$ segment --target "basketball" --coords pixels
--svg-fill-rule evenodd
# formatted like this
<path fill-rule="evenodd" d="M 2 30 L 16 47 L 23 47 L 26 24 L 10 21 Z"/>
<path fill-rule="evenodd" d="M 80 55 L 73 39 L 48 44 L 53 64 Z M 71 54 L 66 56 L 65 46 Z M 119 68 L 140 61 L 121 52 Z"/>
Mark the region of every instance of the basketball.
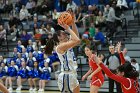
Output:
<path fill-rule="evenodd" d="M 58 24 L 61 20 L 62 21 L 66 24 L 70 26 L 71 25 L 73 20 L 71 14 L 67 12 L 63 12 L 63 14 L 62 12 L 58 18 Z"/>

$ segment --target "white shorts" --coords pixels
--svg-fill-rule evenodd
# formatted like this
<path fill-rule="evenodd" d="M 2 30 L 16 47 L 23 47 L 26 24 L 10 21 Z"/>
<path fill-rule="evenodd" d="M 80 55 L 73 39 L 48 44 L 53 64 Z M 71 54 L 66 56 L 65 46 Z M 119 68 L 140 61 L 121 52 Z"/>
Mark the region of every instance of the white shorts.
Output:
<path fill-rule="evenodd" d="M 64 73 L 66 72 L 61 72 L 58 77 L 58 86 L 61 92 L 63 93 L 67 92 L 68 93 L 73 93 L 73 91 L 79 84 L 79 83 L 77 79 L 77 73 L 70 72 Z"/>

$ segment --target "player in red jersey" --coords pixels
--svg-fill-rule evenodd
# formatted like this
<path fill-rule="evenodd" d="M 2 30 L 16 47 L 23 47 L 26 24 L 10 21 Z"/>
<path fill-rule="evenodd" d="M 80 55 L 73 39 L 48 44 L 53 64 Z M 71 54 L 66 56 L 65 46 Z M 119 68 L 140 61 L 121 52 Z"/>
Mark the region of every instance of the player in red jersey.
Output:
<path fill-rule="evenodd" d="M 98 93 L 99 88 L 101 87 L 104 81 L 104 77 L 101 70 L 100 66 L 97 66 L 99 65 L 95 62 L 99 60 L 98 59 L 96 55 L 92 53 L 93 51 L 92 52 L 92 47 L 88 46 L 86 46 L 85 49 L 85 53 L 88 57 L 89 63 L 90 68 L 88 72 L 82 77 L 82 80 L 83 82 L 86 77 L 88 80 L 91 80 L 90 87 L 90 93 Z"/>
<path fill-rule="evenodd" d="M 117 72 L 118 70 L 118 74 L 116 75 L 111 72 L 102 62 L 99 57 L 100 62 L 99 60 L 98 63 L 99 65 L 108 77 L 113 79 L 120 83 L 121 83 L 121 88 L 122 86 L 123 93 L 140 93 L 139 86 L 137 78 L 139 75 L 135 68 L 132 66 L 130 62 L 126 62 L 122 53 L 120 50 L 121 46 L 121 42 L 119 42 L 118 45 L 118 52 L 120 56 L 121 60 L 121 63 L 122 65 L 118 67 Z"/>

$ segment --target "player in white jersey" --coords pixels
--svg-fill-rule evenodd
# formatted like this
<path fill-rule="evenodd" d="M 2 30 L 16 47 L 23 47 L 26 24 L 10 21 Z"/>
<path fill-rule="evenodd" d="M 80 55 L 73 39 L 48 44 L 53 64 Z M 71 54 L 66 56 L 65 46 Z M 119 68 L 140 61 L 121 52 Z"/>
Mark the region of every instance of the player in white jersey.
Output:
<path fill-rule="evenodd" d="M 58 77 L 58 86 L 61 92 L 64 93 L 80 93 L 80 88 L 79 83 L 77 79 L 77 71 L 76 73 L 77 68 L 76 57 L 75 59 L 74 53 L 72 48 L 79 44 L 80 43 L 79 34 L 75 23 L 73 19 L 72 28 L 72 29 L 67 25 L 65 23 L 64 24 L 62 19 L 60 23 L 59 21 L 59 25 L 67 31 L 65 31 L 61 30 L 57 31 L 57 36 L 55 36 L 55 38 L 57 37 L 59 42 L 56 47 L 56 51 L 60 60 L 61 66 L 61 72 Z M 52 47 L 54 47 L 51 43 L 47 42 L 46 47 L 46 54 L 50 54 L 52 50 Z M 71 13 L 73 17 L 74 20 L 75 17 L 73 13 Z M 52 41 L 56 41 L 54 38 L 53 40 L 49 40 Z M 54 35 L 56 35 L 55 33 Z"/>
<path fill-rule="evenodd" d="M 60 60 L 61 64 L 61 72 L 58 77 L 58 86 L 61 92 L 64 93 L 78 93 L 80 92 L 80 88 L 79 83 L 77 79 L 77 71 L 76 73 L 77 68 L 76 57 L 75 59 L 74 53 L 72 48 L 76 46 L 76 45 L 80 43 L 79 35 L 77 29 L 77 28 L 74 22 L 73 21 L 72 28 L 72 29 L 67 25 L 63 23 L 63 21 L 61 21 L 61 23 L 58 24 L 65 29 L 70 35 L 69 37 L 65 32 L 61 30 L 60 32 L 59 30 L 60 34 L 58 34 L 59 43 L 57 47 L 56 46 L 56 51 Z"/>
<path fill-rule="evenodd" d="M 79 35 L 76 25 L 74 21 L 74 20 L 73 18 L 72 29 L 67 25 L 62 22 L 64 21 L 62 21 L 58 24 L 65 29 L 70 35 L 68 35 L 63 31 L 58 31 L 61 32 L 57 34 L 58 36 L 59 43 L 56 48 L 56 51 L 60 60 L 61 64 L 61 72 L 58 77 L 58 86 L 61 92 L 64 93 L 80 93 L 80 88 L 79 83 L 77 79 L 77 66 L 76 59 L 74 55 L 73 49 L 71 49 L 80 43 Z M 73 13 L 71 13 L 73 17 L 74 19 L 75 17 Z"/>

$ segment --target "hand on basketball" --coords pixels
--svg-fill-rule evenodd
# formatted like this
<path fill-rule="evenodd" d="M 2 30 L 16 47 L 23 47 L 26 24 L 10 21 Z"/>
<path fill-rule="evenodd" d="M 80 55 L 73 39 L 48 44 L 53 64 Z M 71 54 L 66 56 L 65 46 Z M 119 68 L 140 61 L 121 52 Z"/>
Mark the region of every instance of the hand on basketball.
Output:
<path fill-rule="evenodd" d="M 72 11 L 68 11 L 70 10 L 66 11 L 71 14 L 72 18 L 72 23 L 75 23 L 76 22 L 75 13 Z"/>
<path fill-rule="evenodd" d="M 66 30 L 68 30 L 70 27 L 66 24 L 62 21 L 64 20 L 60 20 L 58 23 L 60 26 Z"/>

